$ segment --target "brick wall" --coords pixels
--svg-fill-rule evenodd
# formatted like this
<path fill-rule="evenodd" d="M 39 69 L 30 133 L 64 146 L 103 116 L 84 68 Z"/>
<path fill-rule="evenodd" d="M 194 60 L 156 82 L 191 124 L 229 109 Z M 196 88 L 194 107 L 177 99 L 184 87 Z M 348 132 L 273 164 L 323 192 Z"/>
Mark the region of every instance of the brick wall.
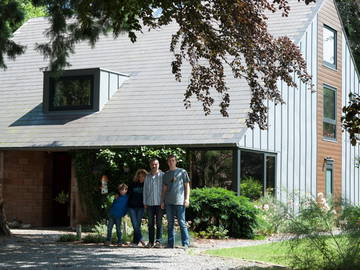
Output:
<path fill-rule="evenodd" d="M 35 226 L 47 226 L 51 225 L 51 208 L 52 204 L 51 185 L 52 181 L 51 176 L 52 167 L 51 169 L 51 154 L 46 152 L 24 151 L 4 151 L 3 195 L 5 203 L 5 209 L 8 221 L 12 221 L 15 217 L 25 223 L 29 223 Z"/>

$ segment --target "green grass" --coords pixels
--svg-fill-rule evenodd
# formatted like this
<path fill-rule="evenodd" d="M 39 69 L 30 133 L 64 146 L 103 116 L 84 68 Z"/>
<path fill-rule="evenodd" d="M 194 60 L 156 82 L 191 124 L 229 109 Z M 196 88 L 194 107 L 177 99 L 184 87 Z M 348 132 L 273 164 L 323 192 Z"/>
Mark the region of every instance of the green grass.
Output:
<path fill-rule="evenodd" d="M 232 248 L 228 248 L 213 250 L 209 250 L 205 252 L 208 254 L 217 256 L 237 258 L 248 260 L 268 262 L 281 265 L 288 265 L 288 262 L 286 254 L 287 250 L 287 245 L 282 242 L 276 242 L 272 243 L 254 246 L 240 247 Z"/>
<path fill-rule="evenodd" d="M 266 262 L 286 266 L 290 266 L 290 257 L 288 254 L 291 239 L 287 241 L 252 246 L 220 249 L 206 251 L 207 254 L 218 256 L 235 258 L 249 260 Z M 309 256 L 317 258 L 318 261 L 324 260 L 319 248 L 317 248 L 312 240 L 305 238 L 296 243 L 297 249 L 296 254 L 304 258 Z M 336 240 L 340 246 L 346 246 L 350 244 L 345 236 L 337 236 L 334 238 L 327 236 L 323 236 L 323 242 L 317 240 L 316 244 L 323 243 L 326 248 L 326 253 L 333 255 L 338 254 L 337 250 L 338 248 L 335 242 Z"/>

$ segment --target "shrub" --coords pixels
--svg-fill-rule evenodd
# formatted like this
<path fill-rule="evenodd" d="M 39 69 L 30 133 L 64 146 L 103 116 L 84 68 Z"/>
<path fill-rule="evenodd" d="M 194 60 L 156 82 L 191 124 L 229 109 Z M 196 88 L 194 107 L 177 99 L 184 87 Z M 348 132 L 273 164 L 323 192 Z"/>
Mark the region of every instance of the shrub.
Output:
<path fill-rule="evenodd" d="M 213 225 L 208 227 L 207 227 L 206 231 L 201 231 L 197 233 L 194 233 L 195 238 L 196 237 L 208 239 L 226 239 L 228 238 L 227 233 L 228 235 L 228 230 L 227 230 L 222 226 L 221 225 L 218 227 Z"/>
<path fill-rule="evenodd" d="M 243 179 L 241 179 L 240 185 L 241 195 L 242 195 L 248 198 L 253 201 L 257 200 L 258 199 L 262 196 L 263 190 L 262 184 L 261 184 L 259 180 L 257 180 L 252 177 L 247 177 Z"/>
<path fill-rule="evenodd" d="M 192 191 L 190 198 L 190 206 L 187 212 L 188 219 L 192 221 L 191 226 L 195 232 L 208 231 L 211 226 L 222 227 L 228 231 L 228 235 L 232 237 L 237 237 L 254 238 L 254 230 L 257 225 L 256 218 L 258 211 L 247 197 L 236 196 L 234 192 L 221 188 L 199 188 Z"/>
<path fill-rule="evenodd" d="M 77 235 L 73 234 L 64 234 L 60 236 L 58 240 L 58 242 L 72 242 L 80 240 L 80 239 Z"/>
<path fill-rule="evenodd" d="M 289 213 L 287 214 L 289 222 L 288 230 L 295 236 L 289 243 L 290 247 L 288 256 L 291 261 L 291 266 L 295 269 L 309 269 L 332 270 L 359 269 L 360 261 L 360 225 L 356 222 L 351 222 L 343 223 L 341 233 L 335 233 L 336 218 L 337 218 L 335 209 L 333 205 L 327 203 L 325 199 L 321 193 L 317 200 L 310 198 L 304 199 L 300 206 L 300 212 L 296 215 Z M 341 216 L 342 220 L 353 220 L 354 215 L 359 211 L 354 207 L 344 205 Z"/>
<path fill-rule="evenodd" d="M 261 197 L 257 202 L 256 200 L 256 206 L 259 210 L 257 217 L 258 226 L 255 231 L 257 235 L 271 235 L 277 233 L 286 231 L 286 218 L 283 217 L 289 210 L 287 205 L 278 200 L 271 194 L 265 193 L 265 195 Z"/>

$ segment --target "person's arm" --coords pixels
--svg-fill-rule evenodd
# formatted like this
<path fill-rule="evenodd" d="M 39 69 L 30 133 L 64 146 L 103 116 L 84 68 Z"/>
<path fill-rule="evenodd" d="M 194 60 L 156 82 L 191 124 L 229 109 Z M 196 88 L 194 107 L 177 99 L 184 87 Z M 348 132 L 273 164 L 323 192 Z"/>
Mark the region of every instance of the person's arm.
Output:
<path fill-rule="evenodd" d="M 147 208 L 147 201 L 149 194 L 149 181 L 147 180 L 147 176 L 144 181 L 143 197 L 143 200 L 144 208 Z"/>
<path fill-rule="evenodd" d="M 165 209 L 165 195 L 168 190 L 168 186 L 164 184 L 163 185 L 161 195 L 161 209 Z"/>
<path fill-rule="evenodd" d="M 187 207 L 189 206 L 190 189 L 190 185 L 189 182 L 186 182 L 184 185 L 184 206 Z"/>

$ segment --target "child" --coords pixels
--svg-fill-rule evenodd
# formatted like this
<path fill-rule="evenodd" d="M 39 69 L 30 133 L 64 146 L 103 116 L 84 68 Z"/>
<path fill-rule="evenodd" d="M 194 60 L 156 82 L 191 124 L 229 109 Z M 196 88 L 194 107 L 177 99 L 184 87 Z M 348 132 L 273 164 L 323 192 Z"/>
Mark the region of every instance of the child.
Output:
<path fill-rule="evenodd" d="M 128 195 L 126 194 L 128 190 L 128 186 L 125 184 L 120 184 L 118 187 L 118 191 L 119 195 L 116 195 L 109 212 L 109 218 L 107 232 L 107 238 L 105 244 L 106 245 L 111 245 L 112 229 L 115 223 L 118 241 L 116 245 L 121 246 L 123 245 L 122 241 L 121 224 L 122 217 L 126 214 L 128 206 Z"/>

